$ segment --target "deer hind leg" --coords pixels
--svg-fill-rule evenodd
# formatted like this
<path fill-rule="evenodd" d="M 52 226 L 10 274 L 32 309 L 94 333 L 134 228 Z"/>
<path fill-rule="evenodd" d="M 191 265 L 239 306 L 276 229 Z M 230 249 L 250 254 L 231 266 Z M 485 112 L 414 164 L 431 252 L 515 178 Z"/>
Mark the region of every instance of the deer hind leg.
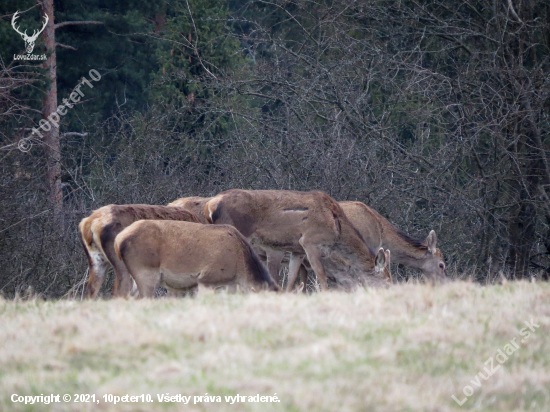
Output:
<path fill-rule="evenodd" d="M 112 262 L 114 268 L 115 274 L 115 282 L 113 290 L 113 297 L 122 297 L 127 298 L 131 291 L 132 291 L 134 282 L 124 263 L 115 256 Z"/>
<path fill-rule="evenodd" d="M 321 287 L 321 290 L 324 291 L 328 290 L 327 276 L 321 260 L 321 253 L 317 245 L 306 242 L 301 238 L 300 242 L 306 253 L 309 263 L 310 261 L 311 266 L 317 277 Z"/>
<path fill-rule="evenodd" d="M 107 258 L 113 267 L 115 275 L 115 281 L 112 296 L 115 297 L 127 297 L 132 289 L 133 284 L 132 282 L 132 278 L 126 266 L 116 255 L 114 247 L 114 239 L 108 239 L 102 245 L 103 249 Z"/>
<path fill-rule="evenodd" d="M 134 269 L 130 269 L 130 272 L 136 283 L 139 293 L 139 298 L 154 298 L 156 290 L 159 285 L 161 279 L 161 275 L 158 269 L 147 268 L 139 270 Z"/>
<path fill-rule="evenodd" d="M 303 255 L 298 255 L 293 253 L 290 259 L 289 264 L 288 281 L 286 291 L 291 292 L 294 288 L 299 272 L 303 260 L 305 256 Z"/>
<path fill-rule="evenodd" d="M 120 227 L 111 228 L 113 227 L 106 226 L 99 237 L 100 242 L 106 257 L 114 268 L 115 280 L 112 295 L 114 297 L 122 297 L 126 298 L 130 294 L 133 285 L 132 278 L 125 264 L 117 256 L 114 247 L 114 243 L 116 236 L 120 231 Z"/>
<path fill-rule="evenodd" d="M 130 296 L 134 298 L 138 298 L 139 296 L 139 291 L 136 283 L 132 277 L 131 279 L 132 283 L 132 287 L 130 292 Z"/>
<path fill-rule="evenodd" d="M 285 252 L 270 250 L 266 252 L 267 258 L 267 266 L 268 270 L 272 277 L 278 285 L 281 285 L 281 280 L 279 274 L 281 266 L 284 256 Z"/>
<path fill-rule="evenodd" d="M 100 251 L 94 248 L 90 248 L 88 251 L 90 257 L 89 280 L 86 288 L 85 295 L 94 299 L 96 298 L 98 294 L 105 277 L 105 275 L 109 265 L 109 262 L 105 255 Z"/>
<path fill-rule="evenodd" d="M 108 256 L 109 260 L 113 266 L 115 270 L 115 284 L 113 288 L 113 297 L 120 297 L 125 298 L 129 295 L 133 288 L 134 283 L 130 274 L 127 269 L 125 263 L 118 259 L 115 253 L 111 254 L 106 252 Z M 114 252 L 113 248 L 109 249 Z"/>
<path fill-rule="evenodd" d="M 302 263 L 300 266 L 299 273 L 299 275 L 300 283 L 304 285 L 303 288 L 303 293 L 306 294 L 307 294 L 307 284 L 308 272 L 306 268 Z"/>

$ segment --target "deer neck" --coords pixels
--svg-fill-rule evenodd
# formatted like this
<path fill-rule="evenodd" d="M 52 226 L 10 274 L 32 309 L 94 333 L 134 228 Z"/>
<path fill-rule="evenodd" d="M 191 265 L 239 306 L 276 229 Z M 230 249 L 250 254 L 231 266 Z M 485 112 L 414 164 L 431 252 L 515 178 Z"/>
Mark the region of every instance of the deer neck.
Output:
<path fill-rule="evenodd" d="M 399 239 L 396 241 L 387 241 L 384 238 L 383 247 L 391 250 L 391 261 L 398 264 L 402 264 L 416 269 L 423 270 L 427 250 L 424 248 L 417 247 L 404 240 Z"/>
<path fill-rule="evenodd" d="M 342 230 L 339 250 L 346 259 L 350 261 L 354 267 L 358 267 L 365 271 L 374 271 L 374 253 L 358 234 L 351 228 L 345 227 Z"/>

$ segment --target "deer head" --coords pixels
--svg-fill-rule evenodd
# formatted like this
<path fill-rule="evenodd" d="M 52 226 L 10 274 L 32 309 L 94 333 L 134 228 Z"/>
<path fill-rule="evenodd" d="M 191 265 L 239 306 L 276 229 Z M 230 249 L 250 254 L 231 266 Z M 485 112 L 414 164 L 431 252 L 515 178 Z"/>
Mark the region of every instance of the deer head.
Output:
<path fill-rule="evenodd" d="M 32 53 L 35 45 L 35 42 L 39 35 L 45 28 L 49 20 L 48 16 L 45 14 L 45 20 L 41 29 L 39 31 L 35 30 L 31 36 L 26 35 L 26 29 L 23 34 L 16 26 L 16 22 L 17 16 L 19 12 L 18 11 L 13 15 L 11 23 L 14 30 L 21 35 L 26 45 L 26 50 L 28 54 Z"/>

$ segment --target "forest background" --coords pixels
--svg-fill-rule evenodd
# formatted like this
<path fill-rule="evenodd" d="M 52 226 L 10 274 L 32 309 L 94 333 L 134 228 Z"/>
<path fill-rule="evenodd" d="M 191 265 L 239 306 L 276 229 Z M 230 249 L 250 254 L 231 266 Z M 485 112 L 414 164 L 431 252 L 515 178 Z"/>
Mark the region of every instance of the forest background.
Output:
<path fill-rule="evenodd" d="M 359 200 L 371 206 L 405 232 L 422 239 L 434 228 L 451 275 L 487 283 L 502 278 L 547 278 L 550 273 L 550 60 L 550 2 L 542 0 L 391 0 L 275 0 L 176 0 L 172 1 L 10 0 L 0 3 L 0 292 L 9 297 L 31 288 L 47 298 L 80 292 L 86 277 L 87 263 L 77 234 L 77 223 L 94 209 L 110 203 L 166 204 L 183 196 L 211 196 L 229 188 L 322 190 L 338 200 Z M 32 133 L 86 78 L 94 88 L 82 84 L 83 97 L 60 117 L 59 128 L 52 127 L 40 137 Z M 45 14 L 50 17 L 32 53 L 47 56 L 46 61 L 23 61 L 14 57 L 25 53 L 25 44 L 11 24 L 17 10 L 16 27 L 27 34 L 42 28 Z M 414 275 L 403 268 L 393 268 L 399 280 Z M 90 77 L 96 70 L 102 77 L 95 82 Z"/>

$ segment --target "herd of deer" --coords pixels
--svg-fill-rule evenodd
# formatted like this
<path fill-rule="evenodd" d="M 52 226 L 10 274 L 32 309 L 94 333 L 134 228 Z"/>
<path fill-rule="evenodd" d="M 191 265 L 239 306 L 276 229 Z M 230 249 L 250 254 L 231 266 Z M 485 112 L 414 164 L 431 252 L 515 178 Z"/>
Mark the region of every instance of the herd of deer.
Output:
<path fill-rule="evenodd" d="M 93 299 L 97 296 L 110 263 L 115 271 L 114 297 L 126 297 L 130 294 L 153 298 L 159 285 L 171 292 L 184 292 L 196 289 L 224 287 L 231 289 L 279 291 L 279 272 L 286 254 L 290 251 L 287 291 L 293 291 L 299 275 L 302 290 L 307 279 L 306 267 L 310 266 L 317 277 L 321 290 L 328 290 L 329 281 L 339 289 L 352 290 L 360 286 L 383 287 L 391 284 L 390 255 L 395 262 L 421 270 L 432 283 L 446 279 L 445 261 L 437 246 L 436 233 L 432 230 L 424 242 L 412 238 L 396 229 L 383 217 L 363 203 L 350 201 L 338 202 L 321 191 L 308 192 L 232 189 L 211 198 L 193 197 L 179 199 L 166 206 L 144 205 L 109 205 L 96 210 L 79 224 L 80 235 L 89 263 L 89 279 L 85 294 Z"/>

